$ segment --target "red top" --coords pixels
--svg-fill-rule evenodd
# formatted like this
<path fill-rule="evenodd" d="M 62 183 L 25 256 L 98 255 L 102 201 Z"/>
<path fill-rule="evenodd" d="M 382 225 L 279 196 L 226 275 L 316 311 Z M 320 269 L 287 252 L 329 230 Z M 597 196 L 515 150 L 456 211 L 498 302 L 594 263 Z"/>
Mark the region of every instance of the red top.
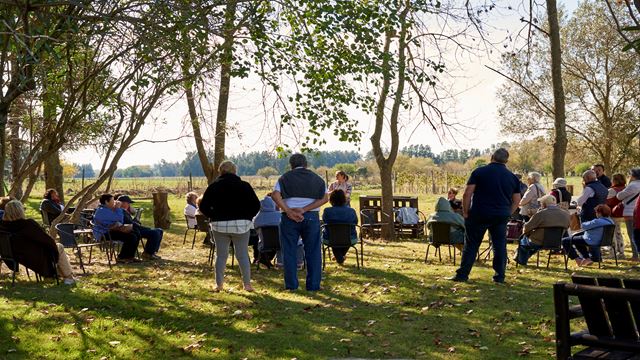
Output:
<path fill-rule="evenodd" d="M 619 217 L 623 217 L 622 212 L 623 214 L 623 207 L 621 206 L 617 208 L 615 208 L 615 206 L 622 202 L 615 196 L 606 200 L 606 204 L 612 209 L 612 216 L 610 216 L 614 218 Z M 616 194 L 623 190 L 626 186 L 612 186 L 611 189 L 615 190 Z"/>

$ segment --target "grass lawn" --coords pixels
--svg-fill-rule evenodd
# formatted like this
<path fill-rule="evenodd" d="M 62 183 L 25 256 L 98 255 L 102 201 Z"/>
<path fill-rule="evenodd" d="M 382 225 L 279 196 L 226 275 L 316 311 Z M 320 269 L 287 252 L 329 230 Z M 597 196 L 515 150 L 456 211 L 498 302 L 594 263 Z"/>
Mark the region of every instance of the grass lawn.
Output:
<path fill-rule="evenodd" d="M 365 246 L 365 269 L 358 271 L 351 252 L 344 267 L 329 262 L 323 276 L 322 291 L 312 293 L 301 290 L 294 292 L 284 291 L 282 271 L 251 268 L 255 293 L 241 291 L 238 265 L 227 268 L 226 293 L 213 293 L 214 275 L 206 263 L 208 248 L 202 248 L 200 233 L 195 249 L 182 244 L 185 224 L 182 216 L 183 200 L 172 196 L 170 204 L 175 221 L 165 237 L 161 251 L 164 260 L 136 265 L 119 265 L 109 271 L 104 254 L 98 253 L 76 287 L 29 281 L 22 273 L 16 286 L 12 288 L 5 267 L 0 278 L 0 359 L 35 359 L 39 358 L 70 359 L 157 359 L 172 358 L 269 359 L 381 358 L 452 359 L 507 359 L 512 358 L 549 359 L 555 355 L 552 286 L 558 280 L 568 280 L 574 268 L 565 273 L 560 257 L 553 257 L 550 269 L 508 265 L 506 285 L 493 285 L 490 262 L 482 262 L 473 269 L 470 283 L 458 284 L 443 279 L 454 273 L 455 268 L 447 258 L 441 263 L 431 256 L 428 265 L 423 262 L 426 245 L 423 241 L 407 240 L 392 243 L 367 240 Z M 637 275 L 631 263 L 622 261 L 620 267 L 590 268 L 580 272 L 628 277 Z M 435 197 L 421 197 L 421 207 L 427 213 L 431 211 Z M 34 217 L 38 200 L 29 201 L 29 214 Z M 142 219 L 152 225 L 151 211 L 146 210 Z M 138 203 L 150 210 L 149 200 Z M 303 286 L 305 273 L 300 271 Z"/>

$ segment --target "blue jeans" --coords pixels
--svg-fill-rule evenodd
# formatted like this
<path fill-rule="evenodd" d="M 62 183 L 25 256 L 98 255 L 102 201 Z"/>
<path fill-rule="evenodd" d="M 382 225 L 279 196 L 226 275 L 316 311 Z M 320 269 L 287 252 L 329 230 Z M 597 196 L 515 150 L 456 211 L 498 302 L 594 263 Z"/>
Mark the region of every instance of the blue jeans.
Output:
<path fill-rule="evenodd" d="M 487 230 L 488 230 L 490 235 L 493 246 L 493 268 L 495 272 L 493 279 L 495 281 L 504 282 L 507 256 L 506 245 L 506 229 L 509 216 L 485 216 L 471 215 L 465 220 L 466 234 L 466 240 L 463 250 L 460 268 L 456 271 L 458 279 L 467 280 L 475 261 L 480 246 Z"/>
<path fill-rule="evenodd" d="M 159 228 L 154 228 L 140 227 L 140 230 L 139 230 L 141 237 L 147 239 L 145 246 L 144 252 L 151 255 L 156 254 L 159 250 L 160 246 L 163 236 L 163 230 Z"/>
<path fill-rule="evenodd" d="M 520 241 L 517 251 L 516 260 L 517 263 L 523 265 L 527 265 L 529 258 L 538 252 L 542 247 L 542 246 L 531 242 L 526 236 L 523 236 Z"/>
<path fill-rule="evenodd" d="M 315 211 L 311 211 L 304 214 L 304 220 L 299 223 L 288 218 L 286 214 L 282 214 L 280 226 L 280 237 L 282 248 L 284 272 L 285 284 L 285 288 L 289 290 L 294 290 L 298 288 L 297 265 L 296 254 L 298 250 L 298 239 L 302 238 L 307 266 L 306 289 L 310 291 L 315 291 L 320 289 L 320 284 L 322 275 L 321 256 L 320 227 L 319 214 Z"/>

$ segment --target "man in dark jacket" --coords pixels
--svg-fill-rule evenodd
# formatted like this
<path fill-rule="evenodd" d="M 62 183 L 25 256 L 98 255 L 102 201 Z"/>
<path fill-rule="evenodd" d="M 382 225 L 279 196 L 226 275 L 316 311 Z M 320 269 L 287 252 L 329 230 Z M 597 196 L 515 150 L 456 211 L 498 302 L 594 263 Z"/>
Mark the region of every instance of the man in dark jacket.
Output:
<path fill-rule="evenodd" d="M 281 176 L 276 184 L 272 195 L 273 199 L 282 211 L 282 216 L 280 226 L 280 233 L 284 262 L 284 268 L 285 288 L 289 290 L 296 290 L 298 286 L 296 255 L 298 239 L 302 238 L 307 266 L 306 289 L 310 291 L 319 291 L 322 273 L 321 260 L 320 226 L 319 208 L 328 201 L 326 184 L 320 176 L 307 169 L 307 161 L 305 156 L 301 154 L 293 154 L 289 160 L 291 170 Z"/>
<path fill-rule="evenodd" d="M 591 167 L 591 168 L 596 174 L 597 179 L 604 187 L 608 189 L 612 186 L 612 183 L 610 179 L 605 173 L 605 169 L 604 165 L 600 164 L 596 164 Z"/>
<path fill-rule="evenodd" d="M 124 224 L 133 224 L 133 232 L 140 238 L 148 239 L 147 240 L 144 247 L 144 251 L 141 255 L 142 258 L 146 260 L 157 260 L 162 258 L 157 255 L 163 238 L 163 230 L 159 228 L 151 228 L 143 226 L 140 221 L 133 218 L 131 211 L 131 204 L 135 202 L 127 195 L 120 195 L 117 199 L 121 204 L 124 214 Z"/>
<path fill-rule="evenodd" d="M 583 186 L 584 186 L 582 194 L 578 197 L 577 202 L 578 207 L 580 207 L 580 218 L 581 222 L 585 222 L 590 221 L 596 218 L 596 214 L 595 209 L 597 205 L 605 204 L 608 194 L 608 189 L 599 181 L 598 181 L 596 172 L 592 170 L 588 170 L 583 173 Z"/>

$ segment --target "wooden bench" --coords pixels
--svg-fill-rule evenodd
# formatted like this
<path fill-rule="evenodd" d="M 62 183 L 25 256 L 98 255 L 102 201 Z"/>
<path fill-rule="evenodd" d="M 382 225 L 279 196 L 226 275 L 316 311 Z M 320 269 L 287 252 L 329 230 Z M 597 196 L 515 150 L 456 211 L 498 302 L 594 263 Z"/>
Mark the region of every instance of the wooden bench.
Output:
<path fill-rule="evenodd" d="M 382 219 L 382 211 L 381 196 L 360 196 L 359 202 L 362 229 L 364 237 L 375 237 L 380 235 L 380 230 L 383 224 Z M 406 237 L 417 238 L 424 235 L 425 216 L 419 210 L 419 202 L 417 197 L 405 196 L 393 196 L 393 206 L 394 210 L 404 207 L 409 207 L 417 209 L 420 220 L 417 224 L 401 224 L 395 220 L 395 214 L 392 214 L 396 233 L 400 237 Z"/>
<path fill-rule="evenodd" d="M 640 360 L 640 339 L 638 331 L 640 324 L 640 279 L 597 278 L 573 275 L 573 284 L 560 282 L 554 285 L 554 296 L 556 327 L 556 339 L 557 359 L 603 359 Z M 582 331 L 570 333 L 570 320 L 577 318 L 583 319 L 587 325 L 587 329 Z M 569 306 L 569 296 L 577 296 L 580 304 L 575 306 Z M 571 348 L 575 346 L 585 346 L 587 347 L 572 355 Z"/>

